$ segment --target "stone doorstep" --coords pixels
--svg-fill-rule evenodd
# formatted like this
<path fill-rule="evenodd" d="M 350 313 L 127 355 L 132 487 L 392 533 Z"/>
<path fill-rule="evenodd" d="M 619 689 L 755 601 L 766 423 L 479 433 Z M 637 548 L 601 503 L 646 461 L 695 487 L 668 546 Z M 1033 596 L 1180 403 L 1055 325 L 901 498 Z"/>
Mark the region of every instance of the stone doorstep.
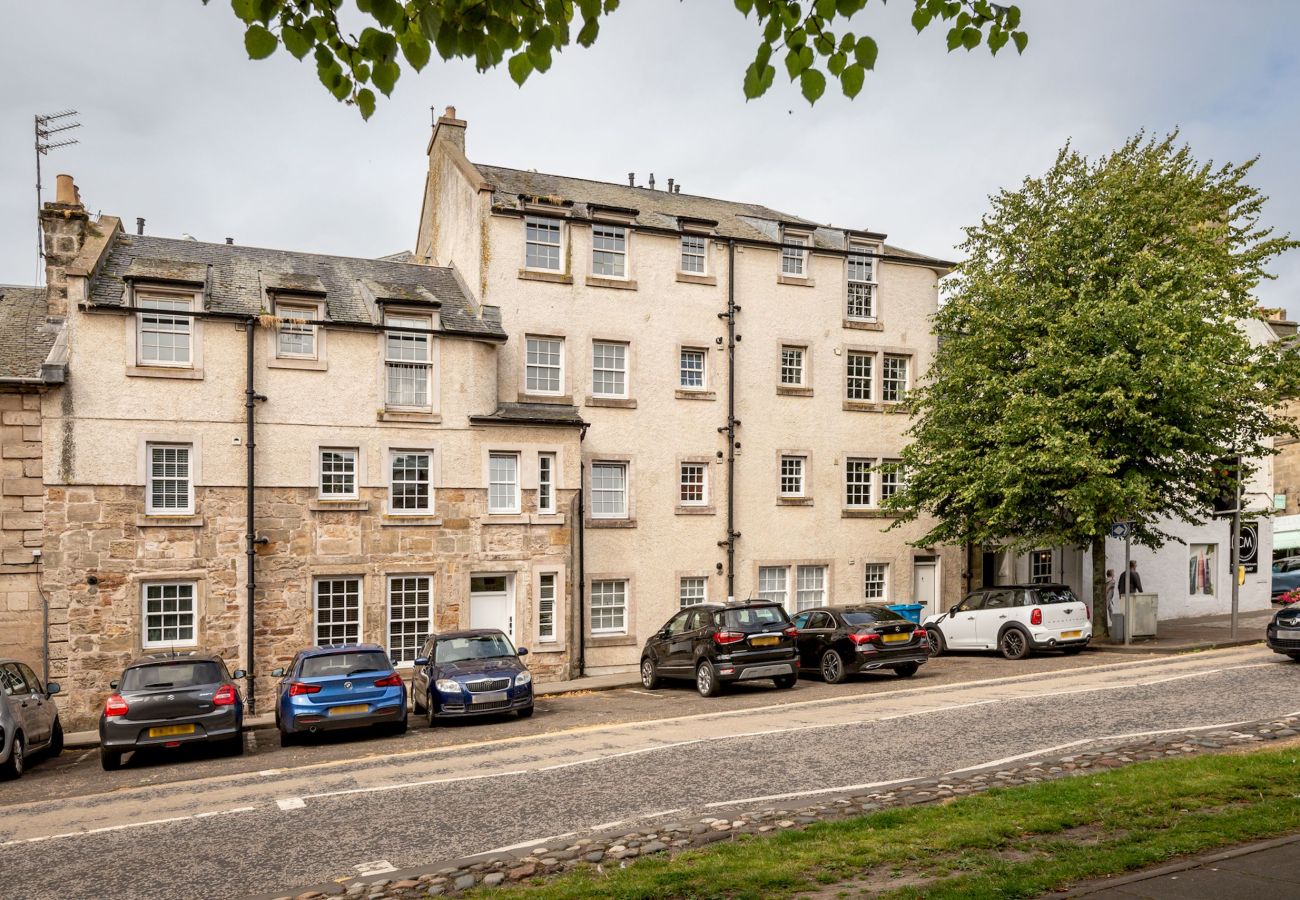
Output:
<path fill-rule="evenodd" d="M 642 821 L 640 831 L 626 832 L 621 826 L 579 837 L 574 833 L 514 850 L 486 853 L 384 874 L 381 879 L 354 878 L 350 884 L 329 883 L 261 897 L 279 900 L 312 897 L 364 895 L 375 900 L 421 900 L 431 895 L 455 895 L 472 888 L 563 873 L 585 864 L 626 866 L 642 855 L 679 852 L 733 838 L 735 834 L 763 834 L 872 812 L 886 808 L 942 802 L 988 789 L 1037 783 L 1147 761 L 1210 752 L 1300 735 L 1300 715 L 1212 731 L 1194 730 L 1127 743 L 1101 744 L 1095 749 L 1077 751 L 1066 756 L 1030 758 L 1009 766 L 988 765 L 954 776 L 927 777 L 897 782 L 872 793 L 849 792 L 823 795 L 815 805 L 791 809 L 746 805 L 712 808 L 707 814 L 681 815 L 668 825 L 653 827 Z M 1298 835 L 1171 865 L 1169 871 L 1182 871 L 1202 864 L 1300 840 Z M 1088 882 L 1091 892 L 1164 874 L 1148 870 L 1105 882 Z M 397 888 L 396 882 L 415 882 L 417 886 Z M 1065 896 L 1079 896 L 1079 889 L 1071 889 Z"/>

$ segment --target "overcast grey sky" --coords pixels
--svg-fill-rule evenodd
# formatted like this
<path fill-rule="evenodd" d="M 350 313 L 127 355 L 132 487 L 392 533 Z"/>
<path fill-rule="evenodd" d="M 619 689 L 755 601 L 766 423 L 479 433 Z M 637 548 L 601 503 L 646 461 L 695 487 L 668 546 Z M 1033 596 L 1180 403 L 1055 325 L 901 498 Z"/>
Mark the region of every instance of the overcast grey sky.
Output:
<path fill-rule="evenodd" d="M 454 104 L 468 123 L 468 153 L 474 161 L 621 182 L 629 171 L 680 180 L 685 192 L 764 203 L 782 211 L 840 225 L 886 231 L 895 244 L 937 255 L 952 255 L 963 225 L 977 221 L 991 192 L 1044 170 L 1067 138 L 1093 156 L 1110 149 L 1141 128 L 1158 134 L 1178 126 L 1199 157 L 1232 162 L 1260 155 L 1252 181 L 1272 197 L 1265 215 L 1280 230 L 1300 234 L 1300 183 L 1294 175 L 1300 136 L 1300 63 L 1293 43 L 1300 32 L 1300 4 L 1290 0 L 1020 0 L 1030 41 L 1027 54 L 945 53 L 942 28 L 916 35 L 909 24 L 911 3 L 873 1 L 855 18 L 854 31 L 873 33 L 882 48 L 876 70 L 855 102 L 831 93 L 812 108 L 780 79 L 766 98 L 745 103 L 740 79 L 757 45 L 753 22 L 743 20 L 729 0 L 624 0 L 592 49 L 568 48 L 549 72 L 517 89 L 503 70 L 478 75 L 468 63 L 434 64 L 419 75 L 406 74 L 369 123 L 325 93 L 310 63 L 298 63 L 281 50 L 264 62 L 246 60 L 240 26 L 225 0 L 41 0 L 0 0 L 0 282 L 32 283 L 36 274 L 32 114 L 71 108 L 80 110 L 79 143 L 48 158 L 47 200 L 57 171 L 75 174 L 88 208 L 120 216 L 130 229 L 144 215 L 150 233 L 330 253 L 375 256 L 414 246 L 431 108 Z M 1275 265 L 1279 280 L 1261 287 L 1261 301 L 1300 311 L 1293 285 L 1300 275 L 1300 252 Z"/>

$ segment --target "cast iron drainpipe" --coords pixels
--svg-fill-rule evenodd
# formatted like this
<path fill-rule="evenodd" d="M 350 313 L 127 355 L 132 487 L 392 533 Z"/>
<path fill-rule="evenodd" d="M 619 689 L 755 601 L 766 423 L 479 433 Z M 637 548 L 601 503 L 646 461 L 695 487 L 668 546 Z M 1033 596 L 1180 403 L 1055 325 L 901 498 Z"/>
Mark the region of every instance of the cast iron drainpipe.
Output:
<path fill-rule="evenodd" d="M 735 417 L 735 380 L 736 316 L 740 309 L 735 303 L 735 289 L 734 272 L 736 243 L 734 239 L 728 239 L 727 311 L 718 315 L 727 321 L 727 336 L 728 396 L 726 425 L 718 430 L 727 436 L 727 506 L 726 539 L 718 544 L 725 545 L 727 558 L 727 594 L 729 602 L 735 598 L 735 544 L 740 535 L 735 529 L 735 466 L 736 428 L 739 423 Z"/>
<path fill-rule="evenodd" d="M 245 537 L 247 574 L 246 590 L 247 594 L 246 608 L 247 626 L 246 647 L 247 669 L 247 715 L 256 715 L 255 669 L 254 662 L 255 639 L 254 635 L 256 580 L 256 546 L 266 540 L 257 538 L 255 527 L 255 444 L 254 439 L 255 403 L 268 399 L 254 391 L 254 337 L 258 320 L 251 316 L 246 322 L 246 378 L 245 399 L 246 423 L 246 533 Z"/>

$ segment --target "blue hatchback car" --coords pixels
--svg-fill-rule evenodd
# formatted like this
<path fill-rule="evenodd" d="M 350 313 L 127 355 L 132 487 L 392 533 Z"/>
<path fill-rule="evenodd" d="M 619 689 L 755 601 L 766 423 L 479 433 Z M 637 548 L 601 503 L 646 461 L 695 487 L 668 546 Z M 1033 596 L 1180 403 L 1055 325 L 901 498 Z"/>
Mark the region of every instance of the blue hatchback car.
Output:
<path fill-rule="evenodd" d="M 273 670 L 272 675 L 281 678 L 277 691 L 275 716 L 282 746 L 292 744 L 304 734 L 326 730 L 382 726 L 397 734 L 405 733 L 408 723 L 406 686 L 400 674 L 395 671 L 387 654 L 380 646 L 371 644 L 319 646 L 300 651 L 288 667 Z"/>
<path fill-rule="evenodd" d="M 427 715 L 431 727 L 437 719 L 514 711 L 521 718 L 528 718 L 534 712 L 532 676 L 520 658 L 528 653 L 526 648 L 515 649 L 507 635 L 496 629 L 478 629 L 430 635 L 426 640 L 415 663 L 416 669 L 412 684 L 413 704 L 416 713 Z"/>

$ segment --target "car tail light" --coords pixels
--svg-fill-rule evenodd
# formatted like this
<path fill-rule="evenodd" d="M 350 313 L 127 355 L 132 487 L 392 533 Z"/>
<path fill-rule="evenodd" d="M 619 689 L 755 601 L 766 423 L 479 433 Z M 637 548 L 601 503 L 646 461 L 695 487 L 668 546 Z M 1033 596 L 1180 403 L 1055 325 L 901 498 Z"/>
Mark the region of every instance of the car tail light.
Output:
<path fill-rule="evenodd" d="M 307 684 L 299 682 L 291 682 L 289 689 L 289 695 L 294 696 L 317 693 L 321 690 L 321 686 L 314 684 Z"/>
<path fill-rule="evenodd" d="M 128 711 L 129 707 L 125 700 L 119 694 L 114 694 L 107 699 L 104 711 L 105 715 L 111 717 L 125 715 Z"/>
<path fill-rule="evenodd" d="M 394 673 L 389 676 L 375 681 L 374 684 L 377 687 L 386 687 L 401 686 L 404 682 L 399 674 Z"/>
<path fill-rule="evenodd" d="M 928 639 L 928 632 L 923 628 L 916 628 L 913 632 L 913 636 L 917 638 L 924 639 Z"/>
<path fill-rule="evenodd" d="M 216 706 L 227 706 L 235 704 L 237 700 L 237 694 L 233 686 L 229 685 L 224 685 L 214 694 L 213 703 Z"/>
<path fill-rule="evenodd" d="M 1041 607 L 1035 607 L 1031 612 L 1030 621 L 1031 625 L 1042 625 L 1043 621 L 1043 616 Z"/>
<path fill-rule="evenodd" d="M 1089 622 L 1091 619 L 1091 613 L 1090 606 L 1085 603 L 1084 608 L 1086 618 Z"/>
<path fill-rule="evenodd" d="M 742 632 L 728 631 L 718 631 L 713 634 L 713 639 L 716 644 L 725 645 L 736 643 L 746 639 L 746 634 Z"/>
<path fill-rule="evenodd" d="M 874 643 L 880 641 L 880 635 L 874 632 L 867 632 L 865 633 L 853 633 L 849 634 L 849 639 L 855 644 Z"/>
<path fill-rule="evenodd" d="M 790 625 L 783 629 L 783 634 L 790 637 L 794 638 L 798 636 L 798 629 L 794 625 Z"/>

